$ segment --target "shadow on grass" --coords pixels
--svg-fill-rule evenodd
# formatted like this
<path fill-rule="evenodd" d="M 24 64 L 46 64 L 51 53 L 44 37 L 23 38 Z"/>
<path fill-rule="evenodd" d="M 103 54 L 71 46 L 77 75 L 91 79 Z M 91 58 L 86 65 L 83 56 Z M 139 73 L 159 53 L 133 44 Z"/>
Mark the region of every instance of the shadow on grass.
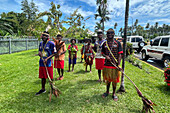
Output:
<path fill-rule="evenodd" d="M 86 71 L 82 69 L 76 72 L 73 73 L 75 74 L 84 74 L 88 72 L 84 72 Z"/>
<path fill-rule="evenodd" d="M 167 86 L 167 84 L 161 84 L 163 85 L 158 85 L 157 88 L 163 93 L 169 96 L 170 94 L 170 86 Z"/>
<path fill-rule="evenodd" d="M 78 84 L 82 85 L 80 84 L 85 84 L 94 85 L 99 84 L 101 83 L 97 81 L 99 80 L 87 80 L 83 81 L 79 81 Z"/>

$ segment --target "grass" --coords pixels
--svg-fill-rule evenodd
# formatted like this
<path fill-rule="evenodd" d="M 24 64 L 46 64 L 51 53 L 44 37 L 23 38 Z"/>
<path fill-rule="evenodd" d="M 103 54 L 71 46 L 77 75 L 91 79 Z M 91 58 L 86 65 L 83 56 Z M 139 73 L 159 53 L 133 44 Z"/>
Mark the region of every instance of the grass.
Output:
<path fill-rule="evenodd" d="M 106 87 L 104 83 L 101 84 L 97 82 L 98 78 L 97 73 L 96 69 L 94 64 L 92 68 L 92 73 L 84 72 L 85 68 L 81 62 L 80 64 L 80 52 L 79 52 L 76 66 L 74 72 L 67 72 L 68 68 L 68 52 L 66 53 L 65 62 L 65 71 L 64 76 L 65 78 L 61 81 L 55 81 L 58 87 L 62 92 L 59 98 L 52 97 L 51 103 L 49 103 L 49 85 L 47 81 L 46 88 L 47 92 L 39 96 L 35 96 L 35 93 L 40 90 L 41 86 L 41 81 L 38 77 L 38 63 L 39 57 L 35 55 L 38 50 L 30 50 L 11 54 L 0 55 L 0 77 L 1 75 L 0 84 L 0 112 L 62 112 L 60 113 L 67 112 L 105 112 L 128 113 L 136 113 L 141 112 L 142 107 L 142 103 L 141 99 L 137 94 L 135 89 L 126 77 L 125 82 L 126 93 L 122 94 L 117 94 L 118 98 L 119 98 L 118 102 L 114 102 L 110 96 L 104 99 L 100 96 L 105 92 Z M 164 81 L 163 73 L 143 63 L 143 68 L 142 70 L 138 68 L 127 62 L 126 63 L 126 68 L 125 73 L 134 81 L 144 95 L 158 105 L 154 108 L 156 112 L 166 113 L 170 112 L 170 90 Z M 146 74 L 146 68 L 151 74 Z M 55 79 L 58 77 L 58 73 L 55 77 Z M 118 89 L 120 84 L 117 85 Z M 111 88 L 109 92 L 112 92 Z M 81 45 L 78 49 L 80 50 Z"/>

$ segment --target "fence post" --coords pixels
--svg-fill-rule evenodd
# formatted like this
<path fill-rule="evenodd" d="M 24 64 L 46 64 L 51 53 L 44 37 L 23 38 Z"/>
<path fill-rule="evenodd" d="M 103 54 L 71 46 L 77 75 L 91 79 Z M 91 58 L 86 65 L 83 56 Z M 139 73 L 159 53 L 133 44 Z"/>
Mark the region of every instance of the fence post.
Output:
<path fill-rule="evenodd" d="M 39 41 L 37 37 L 37 48 L 39 48 Z"/>
<path fill-rule="evenodd" d="M 26 38 L 26 50 L 28 50 L 28 38 Z"/>
<path fill-rule="evenodd" d="M 11 54 L 11 38 L 9 38 L 9 54 Z"/>

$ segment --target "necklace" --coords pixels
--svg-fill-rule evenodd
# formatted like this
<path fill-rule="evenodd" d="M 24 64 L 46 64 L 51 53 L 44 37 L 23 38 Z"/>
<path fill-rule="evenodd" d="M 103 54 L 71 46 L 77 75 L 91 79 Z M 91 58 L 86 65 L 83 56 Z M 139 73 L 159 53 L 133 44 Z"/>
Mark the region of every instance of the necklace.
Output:
<path fill-rule="evenodd" d="M 44 46 L 44 48 L 42 43 L 42 49 L 43 49 L 42 53 L 43 57 L 46 57 L 47 55 L 44 49 L 45 49 L 46 45 L 48 42 L 49 41 L 47 41 Z"/>

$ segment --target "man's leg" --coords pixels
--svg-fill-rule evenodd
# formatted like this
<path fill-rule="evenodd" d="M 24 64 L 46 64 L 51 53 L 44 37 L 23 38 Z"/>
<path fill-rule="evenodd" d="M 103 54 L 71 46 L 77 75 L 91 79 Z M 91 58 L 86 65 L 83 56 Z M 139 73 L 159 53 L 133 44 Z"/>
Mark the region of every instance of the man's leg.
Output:
<path fill-rule="evenodd" d="M 69 68 L 68 72 L 70 72 L 70 66 L 71 64 L 69 62 Z"/>
<path fill-rule="evenodd" d="M 87 67 L 88 65 L 86 63 L 86 67 L 85 71 L 87 72 Z"/>
<path fill-rule="evenodd" d="M 116 100 L 117 102 L 118 98 L 115 93 L 116 91 L 116 87 L 117 83 L 112 82 L 113 89 L 113 93 L 112 97 L 115 102 Z"/>
<path fill-rule="evenodd" d="M 58 67 L 57 70 L 60 77 L 60 69 Z"/>
<path fill-rule="evenodd" d="M 64 69 L 61 69 L 61 77 L 60 75 L 59 80 L 61 80 L 65 77 L 63 77 Z"/>
<path fill-rule="evenodd" d="M 72 67 L 72 71 L 74 71 L 74 63 L 73 61 Z"/>
<path fill-rule="evenodd" d="M 106 93 L 110 94 L 109 93 L 110 83 L 112 82 L 107 82 Z"/>
<path fill-rule="evenodd" d="M 41 81 L 42 85 L 42 90 L 45 90 L 46 79 L 44 78 L 43 77 Z"/>
<path fill-rule="evenodd" d="M 92 65 L 88 65 L 90 66 L 90 73 L 91 71 Z"/>
<path fill-rule="evenodd" d="M 101 81 L 101 70 L 98 70 L 99 81 Z"/>
<path fill-rule="evenodd" d="M 110 82 L 107 81 L 106 89 L 106 93 L 105 93 L 101 96 L 104 98 L 108 96 L 109 94 Z"/>
<path fill-rule="evenodd" d="M 65 69 L 61 69 L 61 76 L 63 76 L 64 70 Z"/>
<path fill-rule="evenodd" d="M 44 78 L 41 79 L 42 89 L 40 91 L 35 94 L 37 96 L 42 93 L 45 93 L 47 91 L 45 89 L 46 79 Z"/>
<path fill-rule="evenodd" d="M 57 69 L 59 76 L 57 79 L 58 80 L 60 80 L 61 75 L 60 74 L 60 69 L 58 67 Z"/>

